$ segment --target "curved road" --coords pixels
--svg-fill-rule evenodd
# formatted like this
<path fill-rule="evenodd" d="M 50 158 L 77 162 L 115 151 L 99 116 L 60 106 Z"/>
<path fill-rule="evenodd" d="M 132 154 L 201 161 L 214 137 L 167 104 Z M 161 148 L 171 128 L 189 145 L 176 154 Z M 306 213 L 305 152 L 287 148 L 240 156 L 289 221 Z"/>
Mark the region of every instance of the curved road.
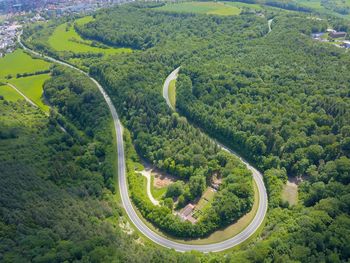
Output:
<path fill-rule="evenodd" d="M 240 159 L 247 167 L 253 174 L 253 178 L 256 183 L 259 193 L 259 205 L 258 210 L 253 220 L 241 233 L 234 237 L 228 240 L 231 244 L 233 246 L 237 245 L 245 240 L 255 232 L 259 227 L 262 223 L 266 214 L 268 202 L 267 193 L 263 180 L 263 177 L 261 173 L 235 152 L 213 139 L 212 139 L 220 148 L 234 155 Z M 169 74 L 164 83 L 163 88 L 163 95 L 168 105 L 171 109 L 176 110 L 172 106 L 169 99 L 168 94 L 169 85 L 171 81 L 177 78 L 180 66 L 173 71 Z"/>
<path fill-rule="evenodd" d="M 50 61 L 70 68 L 76 70 L 90 78 L 96 85 L 103 96 L 108 106 L 112 116 L 114 124 L 117 142 L 118 162 L 118 176 L 119 188 L 123 205 L 128 216 L 138 230 L 144 235 L 156 243 L 167 248 L 174 249 L 181 252 L 195 250 L 203 252 L 212 252 L 223 251 L 241 243 L 254 233 L 262 223 L 267 207 L 267 202 L 264 203 L 265 197 L 263 193 L 261 193 L 261 204 L 265 204 L 259 207 L 257 215 L 248 227 L 239 234 L 232 238 L 222 242 L 208 245 L 192 245 L 175 242 L 157 234 L 149 228 L 138 216 L 132 204 L 128 194 L 128 189 L 125 164 L 124 147 L 123 143 L 122 128 L 117 112 L 110 98 L 99 83 L 87 73 L 65 62 L 40 54 L 26 47 L 21 41 L 21 33 L 18 36 L 18 42 L 23 49 L 35 55 L 46 59 Z M 257 182 L 259 189 L 264 186 L 261 176 L 257 176 Z"/>

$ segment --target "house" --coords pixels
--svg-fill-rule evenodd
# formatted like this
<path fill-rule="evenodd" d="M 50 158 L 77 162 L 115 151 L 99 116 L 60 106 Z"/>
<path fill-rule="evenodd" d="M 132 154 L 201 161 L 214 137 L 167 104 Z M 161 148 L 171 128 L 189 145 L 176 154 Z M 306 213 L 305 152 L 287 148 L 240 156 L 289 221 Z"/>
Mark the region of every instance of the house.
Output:
<path fill-rule="evenodd" d="M 189 204 L 185 206 L 180 214 L 180 216 L 184 219 L 185 219 L 190 215 L 191 215 L 193 210 L 195 206 L 189 203 Z"/>
<path fill-rule="evenodd" d="M 178 214 L 179 215 L 181 219 L 186 220 L 192 223 L 192 224 L 196 223 L 197 220 L 193 217 L 192 218 L 193 211 L 195 207 L 195 206 L 189 203 L 189 204 L 184 207 Z"/>
<path fill-rule="evenodd" d="M 347 33 L 345 32 L 331 32 L 330 31 L 329 36 L 333 38 L 337 38 L 346 37 Z"/>

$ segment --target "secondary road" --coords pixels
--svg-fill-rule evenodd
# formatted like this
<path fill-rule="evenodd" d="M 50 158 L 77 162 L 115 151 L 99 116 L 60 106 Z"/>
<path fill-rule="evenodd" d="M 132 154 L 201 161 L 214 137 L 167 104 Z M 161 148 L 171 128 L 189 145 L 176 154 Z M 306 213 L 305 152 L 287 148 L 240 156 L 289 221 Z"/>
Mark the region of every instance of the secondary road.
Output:
<path fill-rule="evenodd" d="M 214 142 L 222 149 L 234 155 L 240 159 L 247 167 L 252 173 L 254 181 L 255 181 L 258 189 L 259 195 L 259 205 L 258 210 L 254 218 L 250 224 L 241 233 L 234 237 L 226 241 L 233 246 L 237 245 L 241 243 L 245 240 L 249 238 L 259 227 L 262 224 L 266 214 L 268 202 L 267 193 L 263 180 L 262 174 L 256 169 L 247 161 L 235 152 L 222 144 L 213 139 Z M 176 80 L 180 67 L 179 67 L 169 74 L 164 83 L 163 88 L 163 95 L 169 107 L 174 110 L 170 102 L 168 93 L 169 85 L 172 80 Z"/>
<path fill-rule="evenodd" d="M 259 226 L 260 226 L 265 214 L 260 211 L 261 209 L 265 210 L 268 206 L 260 206 L 257 215 L 246 229 L 239 234 L 232 238 L 219 243 L 204 245 L 193 245 L 176 242 L 168 239 L 167 238 L 156 233 L 152 230 L 140 219 L 133 206 L 129 197 L 127 181 L 125 159 L 124 153 L 123 134 L 122 136 L 123 129 L 116 110 L 109 96 L 98 82 L 87 73 L 65 62 L 40 54 L 37 52 L 26 47 L 21 41 L 21 36 L 19 33 L 18 38 L 18 42 L 23 49 L 37 56 L 41 57 L 50 61 L 70 68 L 76 70 L 89 78 L 93 81 L 104 98 L 109 108 L 113 119 L 117 143 L 118 165 L 118 180 L 122 203 L 129 218 L 137 229 L 145 236 L 154 242 L 164 247 L 174 249 L 182 252 L 194 250 L 205 252 L 216 252 L 228 249 L 241 243 L 254 233 Z M 264 185 L 262 180 L 259 176 L 257 182 L 259 189 Z M 265 198 L 263 198 L 261 203 L 264 202 Z"/>

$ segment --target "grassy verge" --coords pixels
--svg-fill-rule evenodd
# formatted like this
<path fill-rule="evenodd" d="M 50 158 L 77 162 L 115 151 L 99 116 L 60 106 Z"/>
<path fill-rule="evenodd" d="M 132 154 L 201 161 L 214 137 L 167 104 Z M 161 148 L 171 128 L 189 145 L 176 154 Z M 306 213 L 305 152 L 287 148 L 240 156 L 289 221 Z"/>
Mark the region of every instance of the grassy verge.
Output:
<path fill-rule="evenodd" d="M 175 79 L 171 81 L 169 85 L 168 92 L 169 96 L 169 100 L 173 108 L 175 108 L 176 104 L 176 81 Z"/>

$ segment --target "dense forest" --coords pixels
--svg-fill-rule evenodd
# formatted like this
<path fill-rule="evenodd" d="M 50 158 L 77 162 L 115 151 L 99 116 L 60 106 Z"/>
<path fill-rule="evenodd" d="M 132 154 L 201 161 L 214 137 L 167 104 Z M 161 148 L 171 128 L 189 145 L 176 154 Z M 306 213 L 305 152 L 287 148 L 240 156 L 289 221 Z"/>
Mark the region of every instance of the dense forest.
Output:
<path fill-rule="evenodd" d="M 190 254 L 179 254 L 149 245 L 140 245 L 136 232 L 131 234 L 123 217 L 123 212 L 113 195 L 115 183 L 110 180 L 114 175 L 115 154 L 113 154 L 110 117 L 103 100 L 92 83 L 81 74 L 60 68 L 54 68 L 52 78 L 45 85 L 45 94 L 51 105 L 55 105 L 49 118 L 41 112 L 23 101 L 11 102 L 0 99 L 0 214 L 0 262 L 7 262 L 169 262 L 194 262 L 200 258 Z M 66 131 L 61 130 L 59 123 Z"/>
<path fill-rule="evenodd" d="M 180 254 L 145 243 L 135 234 L 125 234 L 123 211 L 115 201 L 114 154 L 111 142 L 111 126 L 106 105 L 92 83 L 77 73 L 57 67 L 52 70 L 52 79 L 45 83 L 44 93 L 48 103 L 53 107 L 49 121 L 39 112 L 22 103 L 11 103 L 0 100 L 0 150 L 1 154 L 0 179 L 1 224 L 0 261 L 11 262 L 33 261 L 38 262 L 86 261 L 91 262 L 261 262 L 347 262 L 350 257 L 350 179 L 349 53 L 326 43 L 315 42 L 310 37 L 310 33 L 324 31 L 328 26 L 327 20 L 312 19 L 309 14 L 268 11 L 264 17 L 248 14 L 226 17 L 159 12 L 152 8 L 157 5 L 137 4 L 99 11 L 92 22 L 75 28 L 85 38 L 118 47 L 132 47 L 136 52 L 104 58 L 91 54 L 56 54 L 45 41 L 57 24 L 35 25 L 24 32 L 29 45 L 60 59 L 78 58 L 103 85 L 112 99 L 124 124 L 129 185 L 131 197 L 142 215 L 166 232 L 178 236 L 202 237 L 222 226 L 232 223 L 249 210 L 252 204 L 251 174 L 238 160 L 220 150 L 202 131 L 233 148 L 254 163 L 263 173 L 269 197 L 269 211 L 260 238 L 252 240 L 253 245 L 243 246 L 238 250 L 216 255 Z M 154 207 L 146 196 L 134 169 L 140 157 L 184 181 L 187 185 L 175 184 L 167 193 L 167 197 L 178 198 L 180 207 L 200 195 L 214 173 L 224 178 L 211 210 L 195 225 L 178 220 L 167 206 Z M 177 83 L 177 113 L 173 113 L 162 98 L 161 87 L 166 76 L 179 65 L 181 69 Z M 281 202 L 281 191 L 288 177 L 303 178 L 299 188 L 299 203 L 293 207 Z M 334 28 L 347 30 L 350 26 L 342 20 L 335 20 Z M 273 17 L 272 32 L 268 33 L 267 20 Z M 300 8 L 286 1 L 285 5 L 291 9 Z"/>
<path fill-rule="evenodd" d="M 349 67 L 349 55 L 340 49 L 313 41 L 310 37 L 310 33 L 324 30 L 327 26 L 325 21 L 311 19 L 301 14 L 281 14 L 274 18 L 273 31 L 267 35 L 267 19 L 249 15 L 223 18 L 223 17 L 161 13 L 151 10 L 128 7 L 127 9 L 119 8 L 98 13 L 95 21 L 79 29 L 81 34 L 112 44 L 121 45 L 129 33 L 121 33 L 124 26 L 140 37 L 138 41 L 145 44 L 157 34 L 162 37 L 142 52 L 107 60 L 93 66 L 90 72 L 103 83 L 112 97 L 135 143 L 136 150 L 144 157 L 163 169 L 165 157 L 177 155 L 177 147 L 170 147 L 176 138 L 181 138 L 181 132 L 176 129 L 167 132 L 166 120 L 173 118 L 161 96 L 161 85 L 167 74 L 178 65 L 182 66 L 177 86 L 178 93 L 177 106 L 181 113 L 214 137 L 228 144 L 256 163 L 265 173 L 265 179 L 269 193 L 270 209 L 262 240 L 254 247 L 239 253 L 240 257 L 254 261 L 259 261 L 268 258 L 281 261 L 296 260 L 307 262 L 325 261 L 334 262 L 347 260 L 349 256 L 349 172 L 348 127 Z M 280 192 L 286 180 L 286 172 L 290 176 L 300 176 L 307 180 L 299 186 L 300 205 L 290 208 L 284 208 L 280 201 Z M 144 28 L 151 27 L 161 19 L 163 25 L 148 35 Z M 129 19 L 134 13 L 138 16 L 137 20 Z M 141 20 L 146 27 L 137 27 Z M 192 134 L 188 133 L 184 141 Z"/>

